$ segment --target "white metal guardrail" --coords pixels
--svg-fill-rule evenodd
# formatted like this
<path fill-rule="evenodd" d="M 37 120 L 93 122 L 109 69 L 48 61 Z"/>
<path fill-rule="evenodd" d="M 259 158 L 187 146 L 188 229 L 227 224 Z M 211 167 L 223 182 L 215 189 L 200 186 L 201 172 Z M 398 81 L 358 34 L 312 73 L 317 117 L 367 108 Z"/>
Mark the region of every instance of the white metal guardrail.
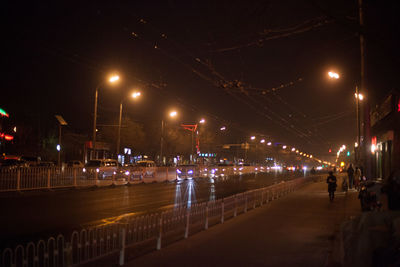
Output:
<path fill-rule="evenodd" d="M 123 265 L 130 248 L 147 244 L 158 250 L 167 244 L 179 239 L 186 238 L 199 231 L 207 229 L 211 226 L 245 213 L 293 191 L 307 182 L 321 180 L 320 176 L 299 178 L 267 187 L 249 191 L 221 199 L 185 206 L 176 206 L 163 212 L 139 216 L 126 217 L 123 221 L 90 229 L 84 229 L 80 231 L 74 231 L 68 240 L 62 235 L 50 238 L 46 241 L 30 242 L 26 246 L 20 245 L 13 249 L 7 248 L 0 253 L 0 265 L 5 267 L 22 266 L 75 266 L 93 261 L 107 259 L 107 256 L 119 259 L 119 264 Z"/>
<path fill-rule="evenodd" d="M 51 189 L 68 187 L 105 186 L 114 185 L 122 185 L 130 183 L 145 183 L 169 181 L 173 181 L 180 177 L 179 172 L 185 172 L 184 179 L 189 175 L 193 177 L 217 177 L 238 174 L 242 174 L 267 171 L 262 167 L 248 166 L 236 167 L 232 166 L 214 167 L 189 167 L 132 167 L 128 168 L 124 167 L 120 168 L 77 168 L 70 167 L 66 168 L 52 167 L 38 167 L 16 168 L 12 169 L 6 168 L 0 168 L 0 192 L 45 189 Z"/>

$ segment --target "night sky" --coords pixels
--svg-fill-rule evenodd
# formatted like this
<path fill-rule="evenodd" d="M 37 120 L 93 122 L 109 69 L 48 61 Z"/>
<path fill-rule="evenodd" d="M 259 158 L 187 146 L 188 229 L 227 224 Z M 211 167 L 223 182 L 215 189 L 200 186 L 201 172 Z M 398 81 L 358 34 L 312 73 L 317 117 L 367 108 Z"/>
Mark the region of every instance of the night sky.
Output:
<path fill-rule="evenodd" d="M 354 88 L 359 82 L 360 64 L 358 30 L 358 8 L 356 0 L 320 1 L 300 0 L 260 1 L 171 1 L 8 1 L 2 6 L 3 50 L 3 69 L 0 104 L 16 121 L 34 117 L 42 119 L 41 127 L 56 127 L 55 114 L 62 115 L 74 131 L 91 135 L 94 89 L 105 80 L 110 72 L 118 72 L 122 82 L 116 87 L 101 86 L 99 97 L 99 123 L 111 118 L 117 119 L 119 100 L 134 88 L 140 88 L 144 97 L 138 102 L 125 104 L 125 110 L 130 117 L 139 122 L 150 121 L 159 122 L 169 108 L 179 108 L 181 122 L 192 123 L 203 117 L 216 128 L 222 124 L 233 129 L 231 139 L 242 142 L 251 135 L 258 134 L 269 136 L 273 141 L 295 146 L 314 155 L 325 155 L 329 148 L 337 148 L 342 144 L 353 144 L 356 138 Z M 365 0 L 366 72 L 368 98 L 373 106 L 391 90 L 398 89 L 400 30 L 398 1 Z M 337 81 L 327 80 L 326 72 L 332 69 L 338 71 L 343 77 Z"/>

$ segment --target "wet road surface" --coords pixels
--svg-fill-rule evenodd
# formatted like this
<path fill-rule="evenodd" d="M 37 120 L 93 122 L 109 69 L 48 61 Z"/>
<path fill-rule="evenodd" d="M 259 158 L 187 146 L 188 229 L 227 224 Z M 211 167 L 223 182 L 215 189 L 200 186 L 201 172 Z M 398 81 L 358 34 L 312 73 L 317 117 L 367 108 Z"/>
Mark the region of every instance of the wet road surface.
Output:
<path fill-rule="evenodd" d="M 45 192 L 25 192 L 14 196 L 4 195 L 0 196 L 1 205 L 0 236 L 0 248 L 12 247 L 19 243 L 47 238 L 61 233 L 68 235 L 71 231 L 117 219 L 116 217 L 129 213 L 136 214 L 160 211 L 173 205 L 182 204 L 190 205 L 196 203 L 220 198 L 253 189 L 262 187 L 303 175 L 302 173 L 285 173 L 281 174 L 273 172 L 214 178 L 200 178 L 178 182 L 172 182 L 101 188 L 74 189 L 61 191 Z"/>

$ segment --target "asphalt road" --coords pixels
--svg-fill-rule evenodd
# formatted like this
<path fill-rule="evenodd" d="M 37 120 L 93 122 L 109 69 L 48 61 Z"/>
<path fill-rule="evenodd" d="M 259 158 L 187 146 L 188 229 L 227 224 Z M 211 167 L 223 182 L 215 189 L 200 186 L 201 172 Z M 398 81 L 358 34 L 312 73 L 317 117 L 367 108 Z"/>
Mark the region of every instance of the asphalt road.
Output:
<path fill-rule="evenodd" d="M 0 232 L 0 248 L 13 247 L 17 244 L 40 239 L 45 239 L 60 233 L 68 235 L 71 231 L 90 226 L 117 220 L 120 216 L 130 213 L 144 213 L 158 211 L 177 204 L 188 204 L 221 198 L 248 190 L 266 186 L 301 175 L 302 173 L 295 175 L 291 173 L 282 174 L 272 173 L 260 173 L 247 175 L 215 178 L 217 179 L 201 178 L 188 181 L 161 183 L 99 188 L 76 189 L 48 192 L 26 192 L 15 195 L 0 195 L 1 209 Z"/>

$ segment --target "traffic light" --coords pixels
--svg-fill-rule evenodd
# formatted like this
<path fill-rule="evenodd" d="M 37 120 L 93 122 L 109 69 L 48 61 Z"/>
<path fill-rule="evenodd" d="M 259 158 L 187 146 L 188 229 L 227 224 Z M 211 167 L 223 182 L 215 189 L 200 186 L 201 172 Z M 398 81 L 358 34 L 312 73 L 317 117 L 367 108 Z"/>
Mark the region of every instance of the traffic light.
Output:
<path fill-rule="evenodd" d="M 347 156 L 350 156 L 350 151 L 347 151 Z"/>

